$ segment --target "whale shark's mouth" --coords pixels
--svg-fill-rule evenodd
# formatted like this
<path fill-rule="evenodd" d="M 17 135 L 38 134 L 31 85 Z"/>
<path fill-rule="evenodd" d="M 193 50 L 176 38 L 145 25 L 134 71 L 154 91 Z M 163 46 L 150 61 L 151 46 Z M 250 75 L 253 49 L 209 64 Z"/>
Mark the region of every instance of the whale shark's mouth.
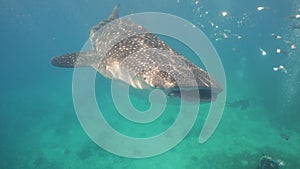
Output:
<path fill-rule="evenodd" d="M 172 90 L 168 92 L 168 96 L 172 98 L 181 98 L 188 101 L 195 101 L 208 102 L 215 101 L 217 97 L 217 95 L 221 92 L 214 89 L 211 89 L 208 88 L 204 89 L 186 89 L 180 90 L 178 89 Z"/>

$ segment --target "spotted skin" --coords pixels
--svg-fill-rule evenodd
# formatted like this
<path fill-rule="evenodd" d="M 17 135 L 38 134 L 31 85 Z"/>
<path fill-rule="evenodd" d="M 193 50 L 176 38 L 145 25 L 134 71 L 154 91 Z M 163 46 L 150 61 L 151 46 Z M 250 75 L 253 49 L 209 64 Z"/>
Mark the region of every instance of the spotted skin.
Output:
<path fill-rule="evenodd" d="M 90 32 L 90 41 L 93 49 L 91 51 L 66 54 L 52 59 L 52 65 L 60 67 L 78 67 L 91 66 L 104 76 L 111 79 L 117 79 L 126 83 L 137 89 L 159 88 L 167 92 L 170 97 L 180 97 L 180 93 L 185 92 L 189 94 L 199 92 L 200 94 L 200 100 L 205 101 L 215 100 L 217 95 L 223 90 L 217 81 L 205 71 L 194 64 L 170 47 L 155 35 L 149 32 L 141 26 L 131 21 L 122 18 L 118 19 L 118 4 L 108 19 L 93 26 Z"/>

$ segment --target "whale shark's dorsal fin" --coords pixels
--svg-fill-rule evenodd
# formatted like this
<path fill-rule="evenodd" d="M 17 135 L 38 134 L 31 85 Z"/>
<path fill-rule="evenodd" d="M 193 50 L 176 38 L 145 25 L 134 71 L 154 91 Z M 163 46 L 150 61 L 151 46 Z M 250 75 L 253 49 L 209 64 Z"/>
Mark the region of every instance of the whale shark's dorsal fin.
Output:
<path fill-rule="evenodd" d="M 52 58 L 51 63 L 55 66 L 69 68 L 82 67 L 91 66 L 97 69 L 97 65 L 94 64 L 96 63 L 98 56 L 99 58 L 99 54 L 93 50 L 89 51 L 83 52 L 78 52 L 70 53 L 56 57 Z M 116 4 L 111 14 L 108 18 L 107 20 L 102 21 L 97 24 L 93 26 L 90 32 L 90 37 L 91 39 L 94 35 L 94 33 L 111 21 L 118 18 L 118 14 L 119 4 L 120 3 Z"/>
<path fill-rule="evenodd" d="M 118 14 L 119 4 L 120 3 L 116 4 L 111 14 L 108 18 L 109 19 L 100 22 L 92 27 L 90 31 L 90 36 L 91 38 L 96 31 L 97 33 L 97 31 L 108 23 L 112 21 L 113 20 L 118 18 Z"/>
<path fill-rule="evenodd" d="M 113 20 L 118 18 L 119 16 L 118 15 L 119 3 L 117 3 L 114 8 L 112 12 L 107 21 L 109 22 Z"/>

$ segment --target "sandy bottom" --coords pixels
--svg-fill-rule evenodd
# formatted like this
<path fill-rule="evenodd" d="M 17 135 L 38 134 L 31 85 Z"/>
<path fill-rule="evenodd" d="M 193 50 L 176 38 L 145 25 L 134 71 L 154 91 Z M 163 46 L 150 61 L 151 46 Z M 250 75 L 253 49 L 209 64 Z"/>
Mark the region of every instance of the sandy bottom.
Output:
<path fill-rule="evenodd" d="M 300 168 L 299 154 L 300 150 L 300 136 L 296 129 L 291 129 L 283 128 L 285 125 L 275 125 L 272 121 L 272 113 L 262 104 L 257 104 L 253 102 L 245 109 L 226 107 L 221 121 L 213 136 L 205 144 L 199 144 L 198 139 L 209 105 L 203 105 L 194 126 L 186 138 L 174 148 L 163 154 L 154 157 L 143 159 L 133 159 L 120 157 L 112 154 L 104 150 L 91 141 L 91 139 L 85 134 L 78 121 L 73 106 L 70 91 L 61 91 L 57 90 L 43 100 L 37 98 L 42 98 L 43 94 L 35 93 L 36 99 L 27 99 L 23 97 L 14 96 L 9 105 L 2 105 L 1 109 L 5 110 L 11 121 L 1 120 L 2 129 L 1 134 L 2 141 L 0 147 L 1 164 L 0 169 L 7 169 L 14 168 L 18 169 L 27 168 L 45 169 L 43 168 L 67 169 L 71 168 L 76 169 L 90 168 L 95 169 L 107 169 L 111 168 L 122 169 L 150 169 L 154 168 L 161 169 L 248 169 L 255 169 L 258 164 L 259 158 L 264 154 L 268 154 L 285 161 L 287 165 L 283 168 Z M 158 123 L 158 127 L 167 128 L 172 124 L 172 120 L 167 120 Z M 288 135 L 290 140 L 286 140 L 282 135 Z M 11 105 L 20 104 L 20 109 Z M 64 94 L 69 97 L 61 98 Z M 107 106 L 111 103 L 107 102 Z"/>

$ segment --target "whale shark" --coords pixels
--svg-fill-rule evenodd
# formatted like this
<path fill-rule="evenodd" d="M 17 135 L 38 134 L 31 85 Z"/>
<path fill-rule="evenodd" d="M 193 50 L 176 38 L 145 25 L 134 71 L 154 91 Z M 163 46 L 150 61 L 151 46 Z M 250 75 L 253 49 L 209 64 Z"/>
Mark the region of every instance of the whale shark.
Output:
<path fill-rule="evenodd" d="M 193 100 L 194 97 L 200 97 L 200 101 L 215 101 L 218 95 L 223 89 L 217 80 L 211 75 L 203 69 L 197 66 L 167 44 L 156 35 L 148 31 L 142 26 L 127 19 L 119 18 L 118 13 L 119 3 L 114 8 L 111 14 L 107 19 L 96 24 L 91 28 L 89 38 L 92 48 L 92 50 L 64 54 L 64 55 L 53 57 L 51 60 L 52 65 L 65 68 L 76 68 L 89 66 L 97 70 L 100 74 L 109 79 L 115 79 L 127 84 L 134 88 L 139 90 L 154 89 L 160 89 L 166 93 L 169 98 L 181 98 L 183 94 L 187 96 L 187 100 Z"/>

